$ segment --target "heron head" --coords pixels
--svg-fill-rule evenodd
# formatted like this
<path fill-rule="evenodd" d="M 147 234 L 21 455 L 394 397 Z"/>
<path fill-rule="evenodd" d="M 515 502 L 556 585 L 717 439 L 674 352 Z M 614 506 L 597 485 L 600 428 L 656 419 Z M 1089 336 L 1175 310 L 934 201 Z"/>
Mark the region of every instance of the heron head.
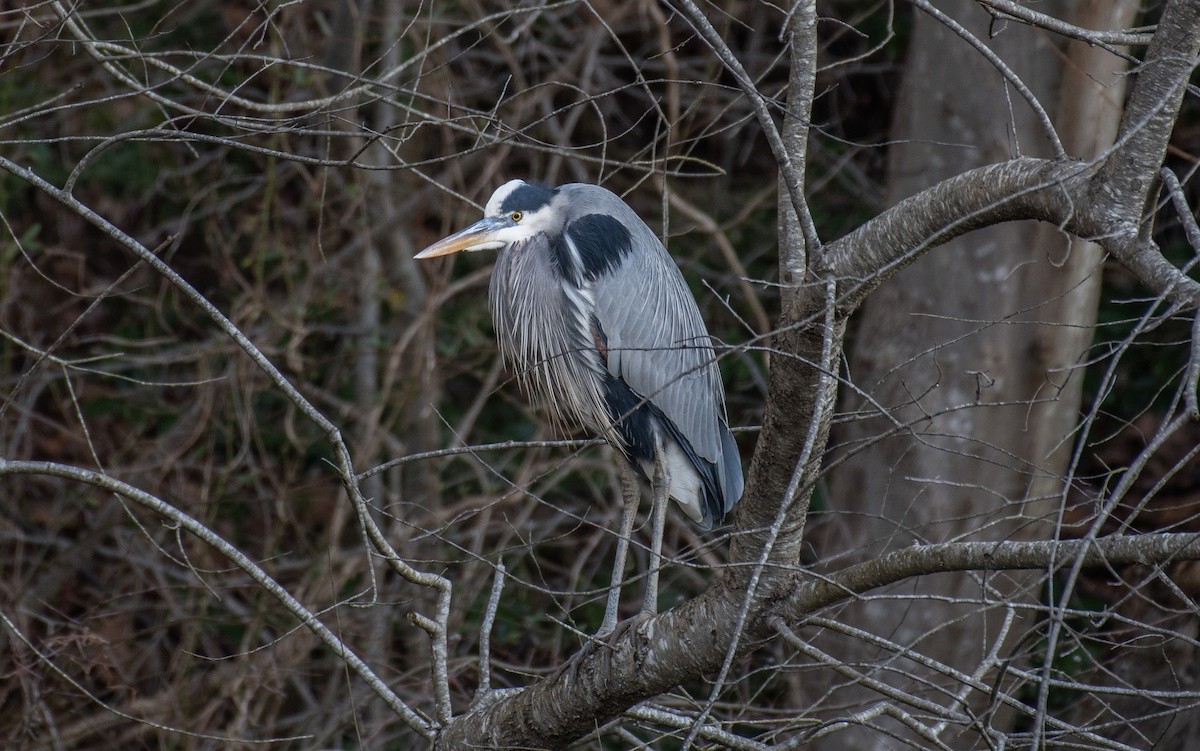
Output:
<path fill-rule="evenodd" d="M 486 205 L 484 218 L 458 232 L 435 243 L 417 254 L 414 258 L 425 259 L 465 251 L 497 250 L 528 239 L 539 233 L 550 233 L 561 231 L 563 223 L 562 214 L 554 202 L 557 191 L 517 179 L 507 182 L 495 191 Z"/>

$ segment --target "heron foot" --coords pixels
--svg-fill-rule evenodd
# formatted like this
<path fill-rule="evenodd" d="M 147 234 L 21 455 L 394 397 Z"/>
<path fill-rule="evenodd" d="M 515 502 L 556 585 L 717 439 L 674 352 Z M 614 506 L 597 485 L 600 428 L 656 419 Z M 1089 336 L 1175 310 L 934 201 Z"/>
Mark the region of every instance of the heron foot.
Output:
<path fill-rule="evenodd" d="M 588 639 L 577 652 L 561 665 L 549 676 L 548 680 L 553 681 L 557 680 L 569 670 L 575 669 L 584 661 L 600 649 L 612 649 L 612 645 L 623 637 L 631 629 L 635 628 L 655 616 L 652 612 L 643 611 L 631 617 L 618 622 L 608 633 L 600 632 Z"/>
<path fill-rule="evenodd" d="M 638 626 L 654 617 L 657 613 L 645 610 L 631 617 L 617 623 L 612 632 L 604 637 L 607 646 L 621 639 L 627 631 Z"/>

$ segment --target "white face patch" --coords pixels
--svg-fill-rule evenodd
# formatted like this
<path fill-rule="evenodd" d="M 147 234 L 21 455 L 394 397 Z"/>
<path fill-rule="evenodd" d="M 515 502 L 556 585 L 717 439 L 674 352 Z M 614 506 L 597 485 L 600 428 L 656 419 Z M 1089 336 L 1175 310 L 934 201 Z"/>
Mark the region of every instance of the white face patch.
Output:
<path fill-rule="evenodd" d="M 549 235 L 557 234 L 562 231 L 562 225 L 561 212 L 557 212 L 552 206 L 545 206 L 531 213 L 526 212 L 518 225 L 524 229 L 525 236 L 531 236 L 539 232 L 543 232 Z"/>
<path fill-rule="evenodd" d="M 512 225 L 496 230 L 489 238 L 505 245 L 525 241 L 541 233 L 553 235 L 562 231 L 564 213 L 549 200 L 552 194 L 548 189 L 530 185 L 523 180 L 513 179 L 498 187 L 489 199 L 485 208 L 485 217 L 509 221 Z M 515 192 L 524 189 L 533 191 L 534 197 L 522 197 L 515 202 L 510 200 Z M 539 193 L 544 194 L 547 203 L 540 203 L 537 199 Z"/>

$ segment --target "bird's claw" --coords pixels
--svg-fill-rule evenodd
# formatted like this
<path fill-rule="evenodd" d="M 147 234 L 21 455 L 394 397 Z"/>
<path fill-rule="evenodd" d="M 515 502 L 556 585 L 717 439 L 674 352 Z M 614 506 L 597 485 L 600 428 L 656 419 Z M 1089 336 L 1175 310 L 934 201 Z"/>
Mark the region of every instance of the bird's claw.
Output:
<path fill-rule="evenodd" d="M 618 622 L 609 633 L 599 633 L 589 638 L 579 651 L 574 654 L 564 663 L 559 666 L 549 677 L 550 682 L 557 680 L 569 670 L 576 668 L 600 648 L 612 649 L 613 644 L 623 638 L 628 631 L 637 627 L 654 617 L 655 613 L 643 611 L 631 617 Z"/>
<path fill-rule="evenodd" d="M 621 639 L 627 631 L 638 626 L 654 617 L 655 613 L 644 610 L 637 614 L 618 623 L 610 633 L 598 638 L 603 638 L 607 646 Z"/>

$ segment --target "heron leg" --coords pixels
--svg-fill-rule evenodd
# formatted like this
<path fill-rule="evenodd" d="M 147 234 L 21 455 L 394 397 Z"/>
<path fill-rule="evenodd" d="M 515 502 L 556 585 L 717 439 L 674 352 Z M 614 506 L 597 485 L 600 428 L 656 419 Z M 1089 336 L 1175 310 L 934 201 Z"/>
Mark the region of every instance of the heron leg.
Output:
<path fill-rule="evenodd" d="M 619 600 L 631 536 L 640 500 L 640 487 L 633 469 L 622 456 L 618 456 L 618 467 L 624 504 L 621 524 L 617 541 L 614 564 L 604 617 L 598 635 L 602 637 L 614 633 L 618 621 Z"/>
<path fill-rule="evenodd" d="M 655 449 L 655 468 L 653 486 L 653 508 L 652 513 L 653 525 L 650 560 L 642 612 L 642 616 L 652 616 L 657 613 L 658 599 L 658 582 L 662 561 L 662 548 L 670 485 L 670 473 L 663 448 L 660 443 Z"/>

